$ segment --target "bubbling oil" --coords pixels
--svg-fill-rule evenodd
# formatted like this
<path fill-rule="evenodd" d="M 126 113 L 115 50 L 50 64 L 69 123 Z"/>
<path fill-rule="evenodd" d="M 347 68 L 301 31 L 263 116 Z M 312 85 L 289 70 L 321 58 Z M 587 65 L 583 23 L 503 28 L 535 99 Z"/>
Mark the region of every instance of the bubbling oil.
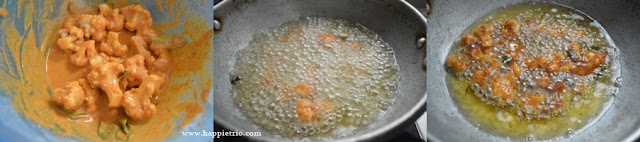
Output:
<path fill-rule="evenodd" d="M 515 76 L 515 101 L 502 102 L 498 99 L 492 97 L 495 88 L 487 87 L 481 87 L 473 82 L 474 72 L 488 68 L 493 65 L 480 61 L 470 61 L 466 70 L 459 72 L 450 72 L 447 78 L 452 96 L 462 111 L 478 126 L 497 134 L 518 139 L 547 139 L 575 134 L 588 124 L 593 122 L 611 103 L 611 98 L 616 89 L 614 80 L 619 79 L 619 72 L 616 48 L 598 23 L 572 9 L 548 3 L 526 3 L 507 7 L 484 17 L 479 21 L 470 26 L 464 33 L 473 33 L 475 28 L 482 24 L 488 24 L 496 27 L 492 37 L 497 47 L 484 53 L 493 53 L 497 57 L 492 59 L 499 63 L 497 70 L 488 72 L 488 76 L 507 76 L 504 74 L 513 74 L 515 66 L 521 68 Z M 606 54 L 606 62 L 587 75 L 579 75 L 566 71 L 552 72 L 544 67 L 528 67 L 525 58 L 534 59 L 544 57 L 551 59 L 553 55 L 578 54 L 568 47 L 579 41 L 582 51 L 590 51 Z M 520 24 L 518 33 L 510 37 L 500 34 L 501 30 L 505 28 L 503 24 L 508 20 L 512 20 Z M 524 48 L 519 60 L 508 57 L 512 42 L 505 42 L 501 43 L 500 38 L 516 42 Z M 527 103 L 530 94 L 543 94 L 546 98 L 535 108 L 521 104 Z M 457 44 L 463 41 L 456 41 L 449 56 L 465 56 L 469 49 Z M 556 83 L 564 88 L 543 87 L 541 77 L 548 77 L 549 82 Z M 579 60 L 581 56 L 576 59 L 562 59 L 566 61 Z M 546 110 L 534 113 L 535 110 Z"/>
<path fill-rule="evenodd" d="M 264 129 L 284 137 L 303 138 L 307 137 L 318 138 L 327 138 L 349 134 L 374 122 L 385 113 L 397 94 L 398 66 L 391 48 L 376 34 L 360 25 L 349 23 L 343 20 L 317 17 L 301 19 L 286 23 L 267 32 L 255 36 L 247 47 L 238 51 L 235 66 L 231 74 L 235 103 L 244 112 L 245 116 Z M 302 103 L 310 103 L 310 109 L 300 109 Z"/>

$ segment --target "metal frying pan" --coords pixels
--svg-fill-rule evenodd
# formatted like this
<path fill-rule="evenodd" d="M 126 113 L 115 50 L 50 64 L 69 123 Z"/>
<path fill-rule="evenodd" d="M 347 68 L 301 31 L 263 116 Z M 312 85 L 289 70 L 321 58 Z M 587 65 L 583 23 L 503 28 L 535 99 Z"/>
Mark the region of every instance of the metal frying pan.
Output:
<path fill-rule="evenodd" d="M 426 71 L 423 64 L 423 60 L 425 56 L 424 39 L 426 32 L 426 18 L 406 2 L 399 0 L 378 0 L 374 1 L 362 0 L 298 0 L 294 1 L 276 0 L 236 0 L 232 1 L 226 0 L 214 6 L 215 18 L 218 22 L 214 27 L 216 31 L 214 38 L 214 108 L 215 122 L 232 131 L 252 132 L 257 131 L 263 132 L 261 137 L 248 137 L 263 141 L 286 141 L 284 138 L 265 132 L 246 118 L 235 104 L 231 93 L 231 86 L 229 73 L 234 65 L 237 51 L 246 47 L 256 34 L 290 21 L 303 17 L 320 16 L 325 17 L 340 18 L 353 23 L 359 23 L 376 33 L 393 48 L 400 68 L 400 74 L 399 93 L 385 116 L 375 123 L 349 136 L 336 138 L 334 140 L 356 141 L 365 140 L 373 140 L 377 138 L 389 137 L 388 132 L 397 128 L 411 124 L 425 111 L 426 97 Z"/>
<path fill-rule="evenodd" d="M 600 23 L 607 31 L 619 49 L 622 81 L 620 87 L 619 93 L 613 97 L 613 104 L 600 118 L 582 131 L 570 137 L 558 139 L 560 141 L 632 141 L 640 135 L 640 103 L 636 102 L 640 99 L 640 90 L 640 76 L 638 72 L 640 68 L 640 48 L 638 48 L 638 35 L 640 35 L 640 10 L 640 1 L 615 1 L 595 0 L 591 1 L 573 0 L 553 1 L 553 2 L 571 7 L 587 14 Z M 428 139 L 435 141 L 507 141 L 508 139 L 500 136 L 496 136 L 475 127 L 459 112 L 449 94 L 444 77 L 446 73 L 443 66 L 447 54 L 452 44 L 463 31 L 467 27 L 480 17 L 496 9 L 508 4 L 517 3 L 524 0 L 510 1 L 502 0 L 468 1 L 462 0 L 451 0 L 449 1 L 435 1 L 432 5 L 432 14 L 429 18 L 428 29 L 427 80 L 428 86 L 427 91 L 429 98 L 427 102 L 428 124 Z"/>

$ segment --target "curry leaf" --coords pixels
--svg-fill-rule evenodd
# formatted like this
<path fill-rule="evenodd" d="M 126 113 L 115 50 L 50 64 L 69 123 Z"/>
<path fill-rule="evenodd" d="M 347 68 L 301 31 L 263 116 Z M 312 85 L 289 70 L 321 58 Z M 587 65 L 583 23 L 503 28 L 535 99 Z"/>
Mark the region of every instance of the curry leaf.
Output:
<path fill-rule="evenodd" d="M 129 141 L 129 138 L 130 134 L 126 134 L 121 132 L 117 132 L 115 136 L 118 140 L 123 141 Z"/>
<path fill-rule="evenodd" d="M 128 121 L 128 119 L 124 119 L 120 120 L 120 125 L 119 125 L 122 131 L 118 131 L 115 133 L 115 137 L 119 140 L 124 141 L 129 141 L 129 137 L 132 133 L 132 129 Z"/>
<path fill-rule="evenodd" d="M 77 13 L 77 11 L 78 11 L 76 7 L 75 7 L 73 2 L 69 2 L 67 8 L 67 9 L 69 13 L 69 14 L 73 15 Z"/>
<path fill-rule="evenodd" d="M 99 124 L 98 131 L 97 133 L 99 137 L 103 139 L 104 140 L 111 140 L 117 131 L 116 131 L 117 129 L 113 126 L 115 125 L 109 125 L 101 121 Z"/>
<path fill-rule="evenodd" d="M 125 134 L 131 134 L 132 130 L 132 129 L 127 119 L 124 119 L 120 121 L 120 125 L 122 129 Z"/>
<path fill-rule="evenodd" d="M 599 47 L 594 45 L 589 48 L 592 50 L 599 50 L 601 48 Z"/>
<path fill-rule="evenodd" d="M 160 100 L 158 99 L 151 99 L 151 103 L 155 105 L 158 105 L 160 102 Z"/>
<path fill-rule="evenodd" d="M 507 64 L 511 62 L 512 60 L 513 59 L 509 56 L 502 56 L 502 62 L 505 64 Z"/>
<path fill-rule="evenodd" d="M 578 62 L 579 58 L 578 59 L 578 54 L 572 50 L 567 50 L 566 52 L 567 56 L 569 56 L 572 61 L 577 62 Z"/>
<path fill-rule="evenodd" d="M 75 112 L 71 114 L 69 114 L 70 118 L 74 120 L 79 118 L 83 118 L 87 117 L 87 113 L 86 112 L 78 111 L 80 112 Z"/>
<path fill-rule="evenodd" d="M 129 73 L 129 71 L 128 70 L 124 70 L 124 71 L 117 79 L 119 80 L 124 77 L 126 77 Z"/>
<path fill-rule="evenodd" d="M 343 31 L 344 30 L 344 26 L 340 23 L 336 21 L 332 21 L 332 25 L 335 27 L 337 32 L 339 33 Z"/>
<path fill-rule="evenodd" d="M 231 78 L 233 79 L 229 82 L 233 85 L 237 84 L 241 79 L 242 81 L 242 77 L 240 76 L 236 76 Z"/>

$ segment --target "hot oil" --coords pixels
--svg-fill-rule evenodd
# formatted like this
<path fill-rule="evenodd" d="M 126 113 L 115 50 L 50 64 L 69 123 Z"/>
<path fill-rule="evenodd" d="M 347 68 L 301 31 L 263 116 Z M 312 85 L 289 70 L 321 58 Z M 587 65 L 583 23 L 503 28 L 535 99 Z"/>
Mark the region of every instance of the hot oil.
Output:
<path fill-rule="evenodd" d="M 538 140 L 543 139 L 549 139 L 560 136 L 568 136 L 577 133 L 587 125 L 593 122 L 604 111 L 603 107 L 608 107 L 611 103 L 608 96 L 596 97 L 591 97 L 583 101 L 587 103 L 571 106 L 565 115 L 559 115 L 549 119 L 536 119 L 528 120 L 518 117 L 517 110 L 507 107 L 497 107 L 487 103 L 480 98 L 475 96 L 472 91 L 466 91 L 469 87 L 469 81 L 460 80 L 454 77 L 448 76 L 448 81 L 452 97 L 456 102 L 459 108 L 471 122 L 479 128 L 493 133 L 515 139 L 534 138 Z"/>
<path fill-rule="evenodd" d="M 351 24 L 345 21 L 326 18 L 304 18 L 299 20 L 287 23 L 268 32 L 255 36 L 248 46 L 237 53 L 237 59 L 235 67 L 231 74 L 236 105 L 243 110 L 245 116 L 264 129 L 284 137 L 299 137 L 326 138 L 352 134 L 354 130 L 362 128 L 376 121 L 385 112 L 396 96 L 397 76 L 398 67 L 392 49 L 379 36 L 360 25 Z M 316 104 L 316 118 L 312 120 L 306 120 L 298 114 L 299 101 L 307 99 Z M 307 88 L 308 85 L 308 94 L 304 92 L 300 93 L 298 88 Z"/>
<path fill-rule="evenodd" d="M 498 23 L 511 19 L 521 22 L 531 19 L 535 19 L 547 26 L 559 26 L 568 29 L 577 29 L 587 32 L 586 36 L 577 36 L 570 34 L 566 36 L 554 37 L 547 31 L 531 32 L 535 26 L 521 26 L 522 32 L 515 37 L 528 51 L 525 56 L 538 57 L 566 51 L 573 41 L 585 41 L 605 48 L 608 53 L 606 65 L 597 69 L 595 73 L 587 76 L 580 76 L 563 73 L 553 74 L 552 79 L 579 81 L 587 82 L 587 86 L 578 90 L 578 88 L 570 88 L 558 94 L 565 103 L 565 109 L 556 114 L 550 115 L 531 116 L 523 115 L 524 110 L 510 106 L 495 105 L 493 101 L 484 97 L 490 95 L 491 89 L 481 91 L 473 86 L 469 78 L 473 76 L 473 71 L 468 71 L 457 74 L 449 73 L 447 77 L 450 91 L 460 110 L 473 124 L 484 130 L 510 138 L 526 140 L 559 138 L 577 133 L 586 128 L 592 123 L 611 105 L 613 92 L 617 89 L 614 84 L 619 75 L 617 56 L 617 50 L 604 31 L 596 22 L 576 11 L 565 7 L 546 3 L 528 3 L 509 6 L 489 14 L 470 26 L 464 33 L 473 33 L 474 28 L 482 24 L 492 24 L 499 27 Z M 530 91 L 531 87 L 527 88 L 527 84 L 536 84 L 534 80 L 539 78 L 541 70 L 526 70 L 519 77 L 518 85 L 520 93 L 524 91 Z M 460 41 L 458 36 L 458 41 L 454 42 L 450 55 L 461 55 L 464 47 L 458 46 Z M 486 66 L 481 64 L 477 66 L 471 66 L 468 68 L 477 69 Z M 517 60 L 515 64 L 523 65 L 522 61 Z M 582 92 L 578 96 L 576 92 Z M 572 32 L 568 30 L 564 32 Z"/>

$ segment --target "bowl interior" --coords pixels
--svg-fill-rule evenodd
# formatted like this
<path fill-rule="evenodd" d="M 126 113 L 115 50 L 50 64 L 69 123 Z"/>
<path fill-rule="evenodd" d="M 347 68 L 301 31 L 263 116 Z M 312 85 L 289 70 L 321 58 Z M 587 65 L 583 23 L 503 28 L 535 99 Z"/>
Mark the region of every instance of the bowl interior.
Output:
<path fill-rule="evenodd" d="M 49 29 L 57 30 L 58 27 L 54 27 L 56 20 L 60 18 L 63 14 L 60 9 L 66 8 L 66 1 L 62 0 L 51 1 L 45 0 L 39 0 L 28 2 L 20 0 L 16 1 L 6 1 L 2 8 L 6 8 L 9 14 L 7 17 L 0 17 L 0 22 L 4 26 L 8 26 L 15 27 L 18 34 L 23 35 L 34 34 L 36 47 L 26 46 L 19 47 L 20 50 L 12 50 L 16 47 L 10 47 L 13 41 L 8 41 L 8 29 L 0 29 L 0 79 L 4 80 L 8 79 L 20 82 L 26 82 L 25 85 L 37 84 L 32 82 L 28 82 L 29 73 L 16 73 L 16 71 L 34 71 L 46 72 L 38 68 L 34 68 L 21 60 L 15 60 L 15 57 L 30 57 L 22 49 L 27 52 L 31 48 L 38 48 L 39 54 L 46 54 L 51 45 L 42 45 L 46 39 L 45 31 Z M 26 118 L 16 111 L 12 104 L 12 98 L 21 92 L 32 92 L 35 90 L 19 90 L 8 88 L 0 88 L 0 103 L 5 104 L 0 106 L 0 111 L 4 111 L 0 125 L 0 141 L 49 141 L 53 140 L 78 141 L 72 138 L 58 135 L 50 130 L 39 125 Z M 172 14 L 177 13 L 189 12 L 190 16 L 196 17 L 202 20 L 206 26 L 201 27 L 203 31 L 213 29 L 213 0 L 208 0 L 200 2 L 184 4 L 164 2 L 148 1 L 127 2 L 123 4 L 140 4 L 150 11 L 155 24 L 175 20 Z M 210 141 L 211 137 L 182 136 L 180 132 L 191 131 L 197 132 L 205 130 L 209 132 L 213 131 L 213 92 L 208 92 L 207 99 L 209 103 L 200 103 L 205 110 L 201 113 L 190 123 L 184 127 L 179 129 L 174 129 L 168 134 L 175 136 L 167 139 L 169 141 Z M 211 75 L 213 63 L 211 61 L 203 63 L 202 72 L 206 72 L 210 75 L 193 74 L 174 79 L 169 83 L 174 85 L 174 80 L 199 80 L 201 81 L 212 80 Z M 94 9 L 97 4 L 105 2 L 101 0 L 85 1 L 71 0 L 80 10 L 87 9 Z M 183 26 L 185 20 L 180 20 L 176 28 L 165 31 L 166 33 L 181 34 L 184 30 Z M 172 5 L 177 8 L 170 10 L 157 8 L 159 5 L 166 7 Z M 54 90 L 46 86 L 39 88 L 35 87 L 31 89 Z M 193 86 L 190 90 L 194 89 L 199 90 L 205 89 L 210 87 L 202 88 L 198 86 Z M 181 124 L 181 120 L 174 121 L 176 127 Z M 0 85 L 5 86 L 11 82 L 0 82 Z M 207 58 L 212 59 L 212 50 L 210 51 Z M 199 37 L 186 37 L 190 40 L 196 39 Z M 180 9 L 179 6 L 190 7 Z M 182 92 L 183 95 L 189 92 Z"/>

